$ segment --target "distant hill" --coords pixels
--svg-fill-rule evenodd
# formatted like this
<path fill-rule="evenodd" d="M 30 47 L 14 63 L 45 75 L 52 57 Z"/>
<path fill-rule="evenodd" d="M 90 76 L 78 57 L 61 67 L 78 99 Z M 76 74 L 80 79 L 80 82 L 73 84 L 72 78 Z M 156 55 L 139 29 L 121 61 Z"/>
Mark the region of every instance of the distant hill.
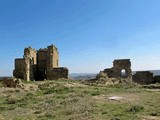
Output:
<path fill-rule="evenodd" d="M 97 73 L 71 73 L 69 76 L 70 79 L 80 80 L 85 79 L 85 80 L 92 79 L 96 77 Z"/>
<path fill-rule="evenodd" d="M 152 72 L 154 76 L 160 75 L 160 70 L 145 70 L 143 71 L 148 71 Z M 136 71 L 133 71 L 133 73 L 134 75 Z"/>
<path fill-rule="evenodd" d="M 152 73 L 153 71 L 154 76 L 159 75 L 160 75 L 160 70 L 151 70 Z"/>
<path fill-rule="evenodd" d="M 12 76 L 0 76 L 0 80 L 4 79 L 5 78 L 12 78 Z"/>

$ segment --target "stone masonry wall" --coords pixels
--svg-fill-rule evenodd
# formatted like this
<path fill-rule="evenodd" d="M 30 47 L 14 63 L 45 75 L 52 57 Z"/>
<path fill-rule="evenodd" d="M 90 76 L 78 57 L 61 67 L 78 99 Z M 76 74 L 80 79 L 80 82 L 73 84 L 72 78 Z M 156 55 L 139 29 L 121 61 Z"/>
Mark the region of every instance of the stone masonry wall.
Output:
<path fill-rule="evenodd" d="M 109 78 L 115 77 L 113 78 L 122 77 L 127 77 L 125 78 L 130 77 L 131 77 L 131 71 L 132 73 L 131 68 L 131 64 L 130 59 L 116 59 L 118 60 L 114 60 L 113 63 L 113 67 L 112 68 L 108 68 L 104 69 L 104 71 L 103 72 L 107 74 Z M 124 72 L 124 76 L 122 72 L 124 69 L 125 74 Z"/>
<path fill-rule="evenodd" d="M 47 69 L 47 79 L 53 78 L 52 77 L 52 69 L 59 66 L 58 59 L 59 59 L 58 52 L 57 48 L 53 45 L 46 47 L 48 48 L 47 51 L 47 63 L 46 61 Z"/>
<path fill-rule="evenodd" d="M 154 80 L 153 73 L 152 73 L 149 71 L 140 71 L 136 72 L 132 77 L 132 79 L 135 83 L 136 82 L 140 84 L 149 84 L 154 83 Z"/>
<path fill-rule="evenodd" d="M 56 67 L 58 68 L 53 68 L 50 74 L 50 78 L 48 79 L 53 80 L 63 78 L 64 79 L 68 79 L 68 72 L 69 72 L 68 68 L 62 67 Z"/>
<path fill-rule="evenodd" d="M 19 58 L 15 59 L 15 69 L 13 71 L 13 76 L 18 77 L 16 78 L 24 79 L 24 75 L 25 71 L 23 70 L 25 70 L 24 66 L 25 62 L 25 59 L 23 58 Z"/>
<path fill-rule="evenodd" d="M 131 64 L 130 59 L 122 59 L 118 60 L 114 60 L 113 65 L 114 76 L 117 77 L 127 77 L 131 77 L 131 71 L 132 73 L 131 68 Z M 124 70 L 125 74 L 124 76 L 122 74 L 122 70 Z"/>
<path fill-rule="evenodd" d="M 40 69 L 46 69 L 47 53 L 47 49 L 41 49 L 37 51 L 37 63 L 38 69 L 42 70 Z"/>
<path fill-rule="evenodd" d="M 37 51 L 34 49 L 30 47 L 24 49 L 24 54 L 23 58 L 28 57 L 33 61 L 33 64 L 37 64 Z"/>
<path fill-rule="evenodd" d="M 24 68 L 25 67 L 24 79 L 28 81 L 29 80 L 33 80 L 34 78 L 34 71 L 32 66 L 36 64 L 37 62 L 37 51 L 34 49 L 30 47 L 24 49 L 24 56 L 23 57 L 25 60 Z"/>
<path fill-rule="evenodd" d="M 40 49 L 37 51 L 34 49 L 30 47 L 24 49 L 24 54 L 22 59 L 15 59 L 15 68 L 13 72 L 13 74 L 15 77 L 23 79 L 28 81 L 29 80 L 36 80 L 53 79 L 58 79 L 58 77 L 63 78 L 68 78 L 68 70 L 67 68 L 59 67 L 59 56 L 58 49 L 53 45 L 51 45 L 46 48 L 42 49 Z"/>

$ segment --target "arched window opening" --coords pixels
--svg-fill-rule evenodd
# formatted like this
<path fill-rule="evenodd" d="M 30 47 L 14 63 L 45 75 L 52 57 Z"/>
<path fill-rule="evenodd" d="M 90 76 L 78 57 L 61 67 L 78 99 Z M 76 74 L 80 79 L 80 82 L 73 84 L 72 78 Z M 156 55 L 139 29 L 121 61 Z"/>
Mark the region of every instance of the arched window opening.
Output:
<path fill-rule="evenodd" d="M 121 71 L 121 76 L 125 77 L 126 75 L 126 71 L 127 70 L 123 69 Z"/>

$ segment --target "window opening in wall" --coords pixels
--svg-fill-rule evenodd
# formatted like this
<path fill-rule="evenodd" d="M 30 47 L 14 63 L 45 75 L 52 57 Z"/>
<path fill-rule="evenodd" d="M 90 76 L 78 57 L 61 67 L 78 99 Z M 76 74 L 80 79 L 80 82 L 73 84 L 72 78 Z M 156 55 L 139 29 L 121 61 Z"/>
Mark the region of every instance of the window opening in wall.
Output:
<path fill-rule="evenodd" d="M 126 71 L 127 70 L 123 69 L 121 71 L 121 76 L 125 76 L 124 77 L 126 76 Z"/>

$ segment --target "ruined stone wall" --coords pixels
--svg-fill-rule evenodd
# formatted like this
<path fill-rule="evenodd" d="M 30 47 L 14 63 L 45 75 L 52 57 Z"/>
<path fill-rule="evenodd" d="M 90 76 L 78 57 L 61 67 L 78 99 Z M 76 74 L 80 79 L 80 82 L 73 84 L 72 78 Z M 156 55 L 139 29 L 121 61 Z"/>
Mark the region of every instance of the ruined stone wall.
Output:
<path fill-rule="evenodd" d="M 149 84 L 154 83 L 154 80 L 153 73 L 152 73 L 148 71 L 137 71 L 139 72 L 135 72 L 137 73 L 133 75 L 132 78 L 133 81 L 138 83 L 141 84 Z"/>
<path fill-rule="evenodd" d="M 45 69 L 46 71 L 47 66 L 46 61 L 47 63 L 47 49 L 41 49 L 37 51 L 37 65 L 39 70 L 44 70 Z"/>
<path fill-rule="evenodd" d="M 29 80 L 33 80 L 34 78 L 34 71 L 32 66 L 36 64 L 37 62 L 37 51 L 34 49 L 30 47 L 26 48 L 24 50 L 24 56 L 23 56 L 25 60 L 25 65 L 24 63 L 25 68 L 24 79 L 26 79 L 28 81 Z"/>
<path fill-rule="evenodd" d="M 59 53 L 57 48 L 55 47 L 54 46 L 53 55 L 53 67 L 59 67 Z"/>
<path fill-rule="evenodd" d="M 24 54 L 23 58 L 28 57 L 33 61 L 33 64 L 37 64 L 37 51 L 34 49 L 30 47 L 24 49 Z"/>
<path fill-rule="evenodd" d="M 47 59 L 47 49 L 41 49 L 37 51 L 37 73 L 36 78 L 40 80 L 46 79 L 46 75 L 47 63 L 46 65 Z"/>
<path fill-rule="evenodd" d="M 50 74 L 50 78 L 48 79 L 52 80 L 64 78 L 62 79 L 68 79 L 68 72 L 69 72 L 68 68 L 62 67 L 56 67 L 58 68 L 53 68 Z"/>
<path fill-rule="evenodd" d="M 47 51 L 47 64 L 46 62 L 47 66 L 47 79 L 53 78 L 52 77 L 52 69 L 56 67 L 58 67 L 58 58 L 59 60 L 58 56 L 58 52 L 57 48 L 53 45 L 46 47 L 48 48 Z"/>
<path fill-rule="evenodd" d="M 59 56 L 58 49 L 53 45 L 51 45 L 46 48 L 42 49 L 40 49 L 37 51 L 34 49 L 30 47 L 24 49 L 24 54 L 23 59 L 19 59 L 15 60 L 15 69 L 13 73 L 14 76 L 18 78 L 24 79 L 28 81 L 29 80 L 40 80 L 49 79 L 53 79 L 53 77 L 60 78 L 68 78 L 68 69 L 66 68 L 59 68 Z"/>
<path fill-rule="evenodd" d="M 24 79 L 25 67 L 24 68 L 25 60 L 24 58 L 18 58 L 16 59 L 15 60 L 15 69 L 13 71 L 13 76 L 15 76 L 17 78 Z"/>
<path fill-rule="evenodd" d="M 48 59 L 47 64 L 48 62 L 47 67 L 53 68 L 54 67 L 58 67 L 59 65 L 59 60 L 58 62 L 59 56 L 58 49 L 53 45 L 46 47 L 48 48 L 47 53 L 47 61 Z"/>
<path fill-rule="evenodd" d="M 154 76 L 154 82 L 156 83 L 160 83 L 160 75 L 156 76 Z"/>
<path fill-rule="evenodd" d="M 28 81 L 31 80 L 32 80 L 33 76 L 32 75 L 34 74 L 31 73 L 32 69 L 31 67 L 32 67 L 30 63 L 30 58 L 29 57 L 25 57 L 24 60 L 25 60 L 24 65 L 24 78 L 23 79 Z"/>
<path fill-rule="evenodd" d="M 130 59 L 116 59 L 118 60 L 114 60 L 113 63 L 113 67 L 112 68 L 108 68 L 104 69 L 104 71 L 102 72 L 106 73 L 109 78 L 125 77 L 128 78 L 126 77 L 131 77 L 131 72 L 132 74 L 131 68 L 131 64 Z"/>
<path fill-rule="evenodd" d="M 105 68 L 103 72 L 106 73 L 109 78 L 114 77 L 114 73 L 113 68 L 106 68 L 106 70 Z"/>
<path fill-rule="evenodd" d="M 114 76 L 117 77 L 131 77 L 131 71 L 132 73 L 131 68 L 131 64 L 130 59 L 120 59 L 118 60 L 114 60 L 113 65 Z M 122 71 L 123 69 L 125 73 L 124 74 L 123 76 Z"/>

